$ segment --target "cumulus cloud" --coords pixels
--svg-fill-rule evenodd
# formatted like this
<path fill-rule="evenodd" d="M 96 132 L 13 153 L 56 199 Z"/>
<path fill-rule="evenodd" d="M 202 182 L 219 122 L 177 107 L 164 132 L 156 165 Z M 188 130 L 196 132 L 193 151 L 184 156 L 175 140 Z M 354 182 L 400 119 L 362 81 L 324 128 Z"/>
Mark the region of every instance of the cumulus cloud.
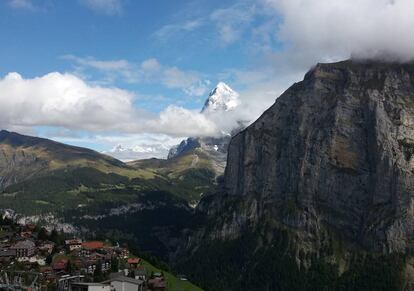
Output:
<path fill-rule="evenodd" d="M 29 129 L 34 126 L 52 126 L 75 130 L 84 130 L 95 132 L 151 133 L 166 134 L 173 136 L 188 136 L 201 133 L 210 134 L 216 131 L 215 124 L 197 112 L 174 106 L 168 107 L 158 115 L 145 111 L 134 105 L 135 95 L 128 91 L 116 88 L 91 85 L 75 75 L 54 72 L 37 78 L 26 79 L 17 73 L 10 73 L 0 80 L 0 127 L 7 129 Z"/>
<path fill-rule="evenodd" d="M 263 102 L 242 103 L 237 110 L 225 112 L 218 112 L 200 113 L 200 110 L 190 110 L 182 107 L 170 105 L 158 114 L 148 112 L 140 108 L 140 98 L 129 91 L 111 87 L 93 85 L 72 74 L 55 72 L 35 78 L 23 78 L 19 73 L 10 73 L 0 79 L 0 128 L 12 130 L 23 133 L 33 134 L 33 128 L 50 128 L 43 132 L 49 137 L 64 142 L 87 145 L 102 144 L 107 148 L 113 148 L 112 155 L 124 160 L 153 157 L 165 157 L 170 147 L 186 137 L 191 136 L 217 136 L 228 133 L 236 126 L 238 121 L 250 121 L 263 110 Z M 149 61 L 144 64 L 148 70 L 158 68 L 155 62 Z M 257 96 L 251 93 L 242 96 L 247 100 L 258 97 L 260 92 L 256 92 Z M 83 133 L 74 136 L 78 132 Z"/>
<path fill-rule="evenodd" d="M 299 57 L 302 61 L 307 63 L 322 60 L 335 60 L 348 57 L 352 55 L 361 58 L 384 57 L 402 61 L 408 61 L 414 59 L 414 36 L 411 32 L 414 22 L 414 2 L 410 0 L 362 0 L 358 1 L 340 0 L 266 0 L 282 18 L 282 22 L 277 31 L 278 38 L 284 43 L 285 50 L 293 58 Z"/>
<path fill-rule="evenodd" d="M 189 110 L 184 108 L 171 105 L 167 107 L 164 111 L 162 111 L 157 119 L 148 122 L 147 126 L 154 131 L 162 132 L 163 131 L 172 131 L 178 136 L 211 136 L 217 134 L 219 129 L 215 123 L 205 115 L 200 113 L 194 110 Z"/>
<path fill-rule="evenodd" d="M 62 74 L 54 72 L 34 79 L 25 79 L 17 73 L 10 73 L 0 80 L 0 99 L 1 105 L 0 123 L 3 127 L 45 125 L 73 128 L 82 128 L 90 130 L 101 130 L 105 128 L 112 128 L 119 127 L 126 123 L 130 122 L 134 113 L 132 109 L 133 94 L 126 91 L 114 88 L 105 88 L 97 86 L 90 86 L 77 77 L 69 74 Z"/>
<path fill-rule="evenodd" d="M 81 3 L 87 7 L 95 12 L 104 14 L 111 15 L 121 14 L 123 10 L 123 1 L 121 0 L 79 0 Z"/>

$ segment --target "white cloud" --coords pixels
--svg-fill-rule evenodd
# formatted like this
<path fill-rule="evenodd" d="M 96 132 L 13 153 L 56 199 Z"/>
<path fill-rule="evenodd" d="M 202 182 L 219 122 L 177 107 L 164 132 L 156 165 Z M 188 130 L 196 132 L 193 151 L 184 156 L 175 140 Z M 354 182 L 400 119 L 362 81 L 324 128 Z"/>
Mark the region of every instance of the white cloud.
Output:
<path fill-rule="evenodd" d="M 66 55 L 61 57 L 64 59 L 69 60 L 70 60 L 75 62 L 80 65 L 97 69 L 98 70 L 108 71 L 117 70 L 129 70 L 131 66 L 128 61 L 122 59 L 120 60 L 115 60 L 107 61 L 97 60 L 91 57 L 84 58 L 80 58 L 73 55 Z"/>
<path fill-rule="evenodd" d="M 260 114 L 264 103 L 253 100 L 261 94 L 242 95 L 244 101 L 238 110 L 226 112 L 203 114 L 198 110 L 190 110 L 176 106 L 169 106 L 158 114 L 153 114 L 141 109 L 139 105 L 140 98 L 128 91 L 112 87 L 92 85 L 75 75 L 54 72 L 37 78 L 26 79 L 17 73 L 10 73 L 0 80 L 0 128 L 31 134 L 34 127 L 40 127 L 53 128 L 46 135 L 59 141 L 80 144 L 104 144 L 106 148 L 112 148 L 121 143 L 123 149 L 110 154 L 125 160 L 153 157 L 165 157 L 169 148 L 179 142 L 183 137 L 194 136 L 217 136 L 233 129 L 238 120 L 251 120 Z M 154 62 L 150 61 L 145 64 L 148 70 L 159 67 Z M 74 136 L 77 131 L 81 133 Z"/>
<path fill-rule="evenodd" d="M 219 133 L 219 129 L 216 124 L 198 111 L 185 109 L 184 108 L 171 105 L 161 112 L 158 118 L 147 123 L 147 126 L 155 132 L 174 132 L 176 136 L 213 136 Z"/>
<path fill-rule="evenodd" d="M 197 16 L 193 15 L 187 16 L 186 14 L 187 20 L 182 20 L 183 16 L 177 17 L 179 19 L 177 22 L 164 25 L 153 34 L 156 38 L 162 42 L 164 42 L 181 35 L 185 35 L 200 29 L 208 28 L 204 34 L 204 38 L 214 38 L 219 46 L 226 46 L 234 43 L 240 40 L 248 33 L 252 33 L 252 23 L 259 15 L 263 15 L 264 12 L 262 4 L 263 0 L 241 0 L 236 3 L 225 8 L 221 8 L 210 11 L 205 11 L 205 15 L 200 15 L 199 11 Z M 188 6 L 194 5 L 193 3 Z"/>
<path fill-rule="evenodd" d="M 78 77 L 71 74 L 63 74 L 54 72 L 43 76 L 30 79 L 26 79 L 17 73 L 10 73 L 0 80 L 0 128 L 9 129 L 20 129 L 26 131 L 35 126 L 50 126 L 75 130 L 84 130 L 92 132 L 148 133 L 165 134 L 178 137 L 205 134 L 213 134 L 218 130 L 213 122 L 197 112 L 174 106 L 169 106 L 158 115 L 147 112 L 134 105 L 135 95 L 128 91 L 115 88 L 90 85 Z"/>
<path fill-rule="evenodd" d="M 25 79 L 17 73 L 10 73 L 0 80 L 0 121 L 0 125 L 4 128 L 9 128 L 15 126 L 24 126 L 28 127 L 39 125 L 60 126 L 70 128 L 80 128 L 98 131 L 112 129 L 119 129 L 126 124 L 131 122 L 135 113 L 132 109 L 133 94 L 124 90 L 89 85 L 74 75 L 54 72 L 34 79 Z"/>
<path fill-rule="evenodd" d="M 90 9 L 98 13 L 101 13 L 109 15 L 117 15 L 121 14 L 123 10 L 123 1 L 121 0 L 79 0 L 81 3 Z"/>
<path fill-rule="evenodd" d="M 35 8 L 31 0 L 10 0 L 9 3 L 10 6 L 16 9 L 34 10 Z"/>
<path fill-rule="evenodd" d="M 177 34 L 182 32 L 186 32 L 187 33 L 195 30 L 199 28 L 203 25 L 204 20 L 202 19 L 192 19 L 194 20 L 190 20 L 180 23 L 172 24 L 168 24 L 164 26 L 155 32 L 154 35 L 156 37 L 161 41 L 165 41 Z"/>
<path fill-rule="evenodd" d="M 361 0 L 357 1 L 343 0 L 266 0 L 282 18 L 282 23 L 277 31 L 278 37 L 284 44 L 287 53 L 293 58 L 298 58 L 304 63 L 308 64 L 323 60 L 336 60 L 353 56 L 364 58 L 387 56 L 398 60 L 405 61 L 414 59 L 414 36 L 411 32 L 414 25 L 414 2 L 410 0 Z"/>
<path fill-rule="evenodd" d="M 76 71 L 81 72 L 91 69 L 105 73 L 105 80 L 110 83 L 117 79 L 131 83 L 143 83 L 160 84 L 168 88 L 179 89 L 188 95 L 193 96 L 203 96 L 207 91 L 208 80 L 205 80 L 199 73 L 192 71 L 185 71 L 173 66 L 162 65 L 157 59 L 153 58 L 145 60 L 140 64 L 135 64 L 122 59 L 118 60 L 100 60 L 90 57 L 82 58 L 71 55 L 66 55 L 61 58 L 74 62 L 76 66 Z"/>
<path fill-rule="evenodd" d="M 256 15 L 257 13 L 257 9 L 256 5 L 251 3 L 251 1 L 242 1 L 239 3 L 234 5 L 227 8 L 215 10 L 210 16 L 210 20 L 215 24 L 220 40 L 226 45 L 233 43 L 238 40 L 248 28 L 250 28 L 251 23 Z"/>

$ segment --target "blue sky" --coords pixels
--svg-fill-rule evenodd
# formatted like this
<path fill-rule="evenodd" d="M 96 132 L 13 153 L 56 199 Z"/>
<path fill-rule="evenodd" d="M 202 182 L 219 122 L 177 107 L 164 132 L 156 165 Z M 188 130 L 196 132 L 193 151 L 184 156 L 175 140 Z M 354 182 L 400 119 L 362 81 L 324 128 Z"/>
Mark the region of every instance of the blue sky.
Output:
<path fill-rule="evenodd" d="M 252 74 L 261 80 L 261 72 L 249 71 L 264 60 L 263 56 L 280 45 L 268 27 L 277 25 L 277 16 L 267 13 L 262 2 L 254 1 L 214 1 L 208 0 L 182 1 L 82 0 L 73 1 L 43 0 L 7 0 L 0 3 L 0 75 L 3 79 L 11 72 L 17 72 L 22 82 L 43 79 L 40 83 L 59 82 L 55 79 L 46 77 L 54 73 L 62 74 L 56 79 L 65 79 L 64 74 L 75 76 L 87 85 L 110 89 L 118 88 L 131 95 L 131 107 L 155 119 L 170 106 L 175 106 L 198 114 L 209 93 L 219 81 L 225 81 L 236 90 L 244 90 L 249 86 L 242 81 L 243 74 Z M 119 143 L 126 143 L 128 148 L 139 146 L 158 148 L 149 154 L 164 155 L 167 148 L 187 135 L 186 130 L 177 132 L 171 128 L 164 130 L 142 128 L 124 132 L 118 128 L 106 130 L 105 125 L 91 129 L 75 122 L 71 124 L 54 119 L 20 124 L 16 122 L 3 122 L 6 129 L 47 137 L 78 145 L 91 147 L 101 151 L 107 151 Z M 141 138 L 149 135 L 157 140 L 154 146 L 149 139 Z M 42 107 L 41 111 L 27 114 L 48 114 Z M 187 133 L 200 132 L 199 127 Z M 40 102 L 49 102 L 42 95 Z M 190 117 L 191 127 L 195 122 Z"/>
<path fill-rule="evenodd" d="M 238 68 L 246 66 L 246 51 L 241 43 L 226 45 L 222 45 L 210 24 L 201 24 L 200 18 L 232 3 L 224 1 L 113 1 L 114 8 L 107 10 L 92 6 L 88 6 L 87 1 L 20 1 L 16 3 L 33 3 L 25 5 L 12 5 L 13 1 L 2 1 L 0 13 L 0 39 L 1 43 L 0 54 L 5 57 L 0 58 L 0 71 L 2 75 L 12 71 L 16 71 L 29 78 L 55 71 L 66 72 L 76 71 L 78 63 L 63 56 L 71 55 L 80 58 L 89 58 L 102 61 L 123 60 L 138 64 L 148 59 L 155 58 L 161 63 L 170 67 L 176 67 L 181 70 L 198 72 L 213 82 L 217 81 L 215 74 L 226 68 Z M 175 99 L 180 98 L 180 90 L 170 90 L 147 84 L 132 84 L 119 79 L 114 84 L 130 90 L 138 90 L 142 94 L 168 95 Z M 185 35 L 181 34 L 179 26 L 193 21 L 198 29 Z M 88 69 L 85 73 L 88 80 L 98 81 L 105 76 Z M 187 106 L 200 106 L 201 99 L 188 98 Z M 157 102 L 153 110 L 161 110 Z"/>
<path fill-rule="evenodd" d="M 390 52 L 405 60 L 411 58 L 414 41 L 409 33 L 414 18 L 409 11 L 414 11 L 410 0 L 238 0 L 141 0 L 2 0 L 0 7 L 0 127 L 6 129 L 50 138 L 107 152 L 119 144 L 139 158 L 152 156 L 163 157 L 171 146 L 189 135 L 217 135 L 223 127 L 242 118 L 254 121 L 286 89 L 316 63 L 344 59 L 355 53 L 363 57 L 383 52 Z M 236 115 L 214 118 L 199 113 L 210 91 L 222 80 L 240 93 L 241 104 Z"/>

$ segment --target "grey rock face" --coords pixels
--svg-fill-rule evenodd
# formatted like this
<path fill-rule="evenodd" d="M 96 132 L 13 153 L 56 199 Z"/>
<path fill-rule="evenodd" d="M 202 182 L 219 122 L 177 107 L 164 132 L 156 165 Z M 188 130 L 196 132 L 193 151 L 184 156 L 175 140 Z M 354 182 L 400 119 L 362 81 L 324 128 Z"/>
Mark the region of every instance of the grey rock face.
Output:
<path fill-rule="evenodd" d="M 414 249 L 414 64 L 367 63 L 347 61 L 333 64 L 319 64 L 307 73 L 303 81 L 293 85 L 253 124 L 233 138 L 230 144 L 223 192 L 200 203 L 199 210 L 206 213 L 216 221 L 215 228 L 207 234 L 210 238 L 229 239 L 236 237 L 247 227 L 259 228 L 269 224 L 294 231 L 304 248 L 318 249 L 324 243 L 325 235 L 323 229 L 333 229 L 345 239 L 368 250 L 384 253 L 402 252 L 412 254 Z"/>
<path fill-rule="evenodd" d="M 23 149 L 14 151 L 7 152 L 4 148 L 0 150 L 0 190 L 8 186 L 21 181 L 40 172 L 45 169 L 48 165 L 47 161 L 45 161 L 36 156 L 31 153 L 27 152 Z"/>
<path fill-rule="evenodd" d="M 168 159 L 172 159 L 186 154 L 191 153 L 197 150 L 201 151 L 207 155 L 213 166 L 217 175 L 222 175 L 224 172 L 227 156 L 227 150 L 231 137 L 229 136 L 225 136 L 221 137 L 191 137 L 187 139 L 182 141 L 179 145 L 171 149 L 168 155 Z"/>

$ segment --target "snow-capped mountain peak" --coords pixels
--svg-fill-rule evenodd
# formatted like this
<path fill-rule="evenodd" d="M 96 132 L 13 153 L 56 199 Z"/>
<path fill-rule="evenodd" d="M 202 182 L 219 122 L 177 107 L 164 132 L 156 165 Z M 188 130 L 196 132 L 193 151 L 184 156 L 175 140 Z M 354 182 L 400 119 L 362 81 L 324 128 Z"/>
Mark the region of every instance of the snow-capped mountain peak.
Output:
<path fill-rule="evenodd" d="M 232 110 L 240 104 L 239 94 L 232 89 L 226 84 L 223 82 L 219 82 L 215 88 L 210 92 L 208 99 L 207 99 L 201 112 L 205 113 L 217 111 L 228 111 Z"/>

